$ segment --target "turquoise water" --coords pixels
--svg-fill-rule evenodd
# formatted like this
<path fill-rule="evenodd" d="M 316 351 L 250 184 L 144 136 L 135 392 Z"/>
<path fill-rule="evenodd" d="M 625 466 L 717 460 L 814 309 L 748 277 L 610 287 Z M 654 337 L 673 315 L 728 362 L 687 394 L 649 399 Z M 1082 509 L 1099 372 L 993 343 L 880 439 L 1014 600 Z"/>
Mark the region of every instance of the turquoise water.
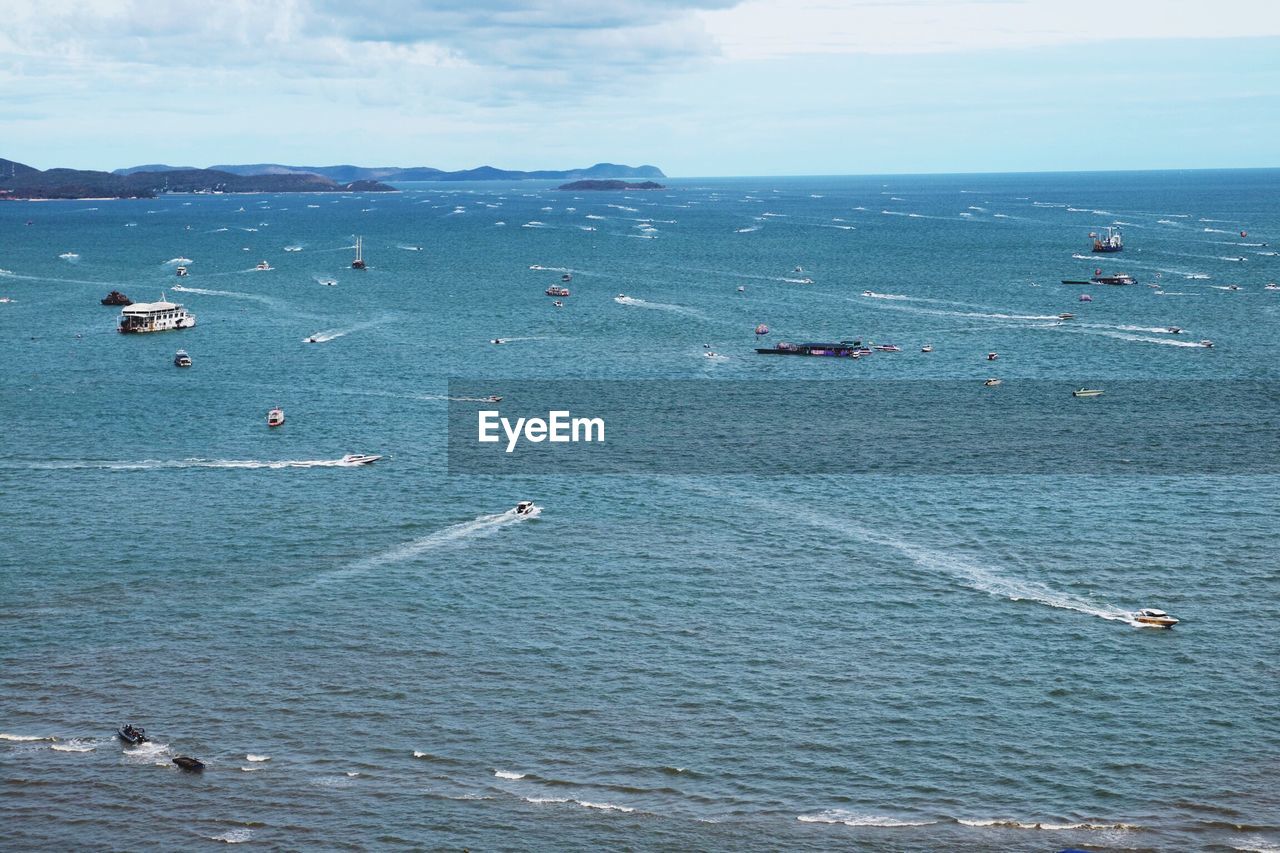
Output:
<path fill-rule="evenodd" d="M 0 403 L 5 439 L 0 455 L 0 842 L 13 847 L 164 849 L 244 841 L 262 847 L 548 849 L 1143 849 L 1276 850 L 1280 845 L 1276 496 L 1275 477 L 899 476 L 465 477 L 444 470 L 448 378 L 762 379 L 1277 379 L 1280 294 L 1262 288 L 1280 277 L 1280 171 L 676 181 L 664 192 L 567 195 L 542 184 L 407 185 L 399 196 L 233 196 L 0 204 Z M 167 293 L 199 317 L 192 331 L 121 337 L 100 298 L 114 287 L 141 301 Z M 766 322 L 775 341 L 862 337 L 904 348 L 857 361 L 756 357 L 753 327 Z M 1136 287 L 1092 288 L 1088 305 L 1058 279 L 1085 277 L 1097 266 L 1138 276 Z M 1090 256 L 1087 232 L 1126 222 L 1122 256 Z M 1161 606 L 1184 621 L 1172 632 L 1134 629 L 1127 612 Z M 110 735 L 125 720 L 148 727 L 153 747 L 126 751 Z M 208 762 L 203 776 L 182 775 L 168 760 L 184 753 Z M 333 464 L 352 451 L 392 457 L 367 468 Z M 349 270 L 354 235 L 364 235 L 367 272 Z M 517 519 L 507 509 L 528 497 L 543 507 L 539 518 Z M 563 310 L 542 292 L 572 270 Z M 267 430 L 265 412 L 278 403 L 289 415 L 283 429 Z M 177 347 L 192 353 L 192 369 L 171 366 Z"/>

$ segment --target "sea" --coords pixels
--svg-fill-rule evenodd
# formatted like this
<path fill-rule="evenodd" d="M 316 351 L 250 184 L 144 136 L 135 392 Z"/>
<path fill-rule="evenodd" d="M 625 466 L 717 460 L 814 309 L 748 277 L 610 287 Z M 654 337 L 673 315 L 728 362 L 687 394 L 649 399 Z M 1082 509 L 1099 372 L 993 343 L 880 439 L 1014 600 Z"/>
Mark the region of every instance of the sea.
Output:
<path fill-rule="evenodd" d="M 151 199 L 0 203 L 0 846 L 9 849 L 175 850 L 243 843 L 260 849 L 1280 851 L 1280 497 L 1276 475 L 1169 469 L 1156 474 L 1090 470 L 1090 458 L 1118 438 L 1162 440 L 1162 426 L 1134 415 L 1065 449 L 1057 471 L 970 473 L 744 470 L 472 473 L 447 463 L 451 380 L 466 378 L 482 398 L 511 380 L 670 380 L 673 397 L 691 382 L 949 380 L 996 394 L 1017 394 L 1019 380 L 1062 383 L 1062 406 L 1108 404 L 1069 396 L 1078 383 L 1277 381 L 1280 373 L 1280 233 L 1280 170 L 672 179 L 656 191 L 559 191 L 549 182 L 405 183 L 396 194 L 169 195 Z M 142 302 L 168 297 L 197 315 L 195 328 L 152 335 L 117 334 L 118 309 L 98 304 L 110 289 Z M 848 338 L 901 346 L 856 360 L 756 355 L 757 345 Z M 760 437 L 782 447 L 823 447 L 830 412 Z M 1181 621 L 1172 631 L 1136 627 L 1133 611 L 1162 607 Z M 1133 274 L 1131 287 L 1062 285 L 1098 270 Z M 1088 235 L 1120 227 L 1124 253 L 1095 256 Z M 850 405 L 838 414 L 873 439 L 887 425 Z M 146 727 L 151 743 L 130 749 L 113 736 L 124 722 Z M 711 422 L 678 438 L 694 451 L 723 437 Z M 204 773 L 180 772 L 176 755 L 199 757 Z M 543 292 L 570 275 L 562 308 Z M 383 456 L 370 466 L 342 462 L 351 452 Z M 278 404 L 287 423 L 269 430 L 265 414 Z M 357 236 L 369 268 L 350 268 Z M 914 412 L 926 432 L 936 411 Z"/>

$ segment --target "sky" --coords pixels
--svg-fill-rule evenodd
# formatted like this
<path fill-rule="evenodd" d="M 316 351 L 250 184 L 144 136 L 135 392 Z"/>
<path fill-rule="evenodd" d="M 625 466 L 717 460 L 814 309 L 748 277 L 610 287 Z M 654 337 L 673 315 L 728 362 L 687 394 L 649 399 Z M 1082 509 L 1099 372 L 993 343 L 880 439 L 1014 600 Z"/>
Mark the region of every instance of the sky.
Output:
<path fill-rule="evenodd" d="M 106 169 L 146 163 L 199 166 L 259 162 L 531 169 L 580 167 L 601 161 L 656 165 L 672 176 L 788 175 L 1262 167 L 1280 167 L 1280 3 L 1270 0 L 1119 0 L 1088 5 L 1051 0 L 274 0 L 0 0 L 0 156 L 35 166 Z"/>

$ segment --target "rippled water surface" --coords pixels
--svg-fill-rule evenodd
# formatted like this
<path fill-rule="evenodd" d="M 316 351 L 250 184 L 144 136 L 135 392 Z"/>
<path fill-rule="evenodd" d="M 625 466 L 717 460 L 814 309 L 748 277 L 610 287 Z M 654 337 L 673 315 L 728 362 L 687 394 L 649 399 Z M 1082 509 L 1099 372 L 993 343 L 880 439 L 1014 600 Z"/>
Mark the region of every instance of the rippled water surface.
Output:
<path fill-rule="evenodd" d="M 467 477 L 445 472 L 448 378 L 831 379 L 1277 379 L 1280 294 L 1263 287 L 1280 276 L 1280 172 L 1148 174 L 677 180 L 665 192 L 571 194 L 540 184 L 405 185 L 397 196 L 233 196 L 0 204 L 0 417 L 0 844 L 17 848 L 171 849 L 237 843 L 279 848 L 668 849 L 1280 850 L 1277 486 L 1274 476 L 1086 477 L 1090 441 L 1053 476 L 751 476 Z M 194 330 L 124 337 L 99 299 L 113 288 L 145 301 L 166 293 L 198 315 Z M 856 361 L 757 357 L 754 326 L 765 322 L 774 341 L 861 338 L 903 347 Z M 1124 222 L 1125 253 L 1091 256 L 1087 233 Z M 1183 620 L 1173 631 L 1135 629 L 1129 614 L 1151 605 Z M 1137 276 L 1133 287 L 1064 287 L 1098 268 Z M 153 744 L 125 749 L 112 733 L 124 721 L 146 726 Z M 572 293 L 558 309 L 542 291 L 568 271 Z M 807 433 L 768 436 L 776 442 L 822 443 L 822 423 Z M 171 765 L 179 753 L 208 763 L 197 777 Z M 356 451 L 390 457 L 368 467 L 338 463 Z M 348 268 L 357 233 L 371 268 Z M 526 520 L 508 510 L 532 498 L 542 513 Z M 268 431 L 264 414 L 279 403 L 288 422 Z M 192 353 L 189 371 L 170 364 L 178 346 Z M 1159 426 L 1135 421 L 1126 429 L 1158 438 Z"/>

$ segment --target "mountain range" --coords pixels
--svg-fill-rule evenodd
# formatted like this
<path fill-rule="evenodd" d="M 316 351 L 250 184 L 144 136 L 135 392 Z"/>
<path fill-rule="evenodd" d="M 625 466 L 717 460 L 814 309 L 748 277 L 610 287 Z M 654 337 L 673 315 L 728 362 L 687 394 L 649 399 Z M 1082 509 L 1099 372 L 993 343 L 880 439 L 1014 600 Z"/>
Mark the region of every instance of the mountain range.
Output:
<path fill-rule="evenodd" d="M 589 167 L 565 170 L 548 170 L 528 171 L 506 170 L 488 166 L 456 171 L 447 171 L 426 166 L 406 167 L 364 167 L 352 165 L 312 166 L 297 166 L 270 163 L 239 165 L 214 165 L 208 169 L 243 176 L 285 175 L 306 174 L 323 176 L 339 183 L 360 180 L 395 181 L 401 182 L 422 181 L 547 180 L 563 180 L 621 178 L 666 178 L 659 168 L 649 165 L 634 167 L 609 163 L 599 163 Z M 175 167 L 162 164 L 151 164 L 114 170 L 113 174 L 125 176 L 141 172 L 184 171 L 192 167 Z"/>

